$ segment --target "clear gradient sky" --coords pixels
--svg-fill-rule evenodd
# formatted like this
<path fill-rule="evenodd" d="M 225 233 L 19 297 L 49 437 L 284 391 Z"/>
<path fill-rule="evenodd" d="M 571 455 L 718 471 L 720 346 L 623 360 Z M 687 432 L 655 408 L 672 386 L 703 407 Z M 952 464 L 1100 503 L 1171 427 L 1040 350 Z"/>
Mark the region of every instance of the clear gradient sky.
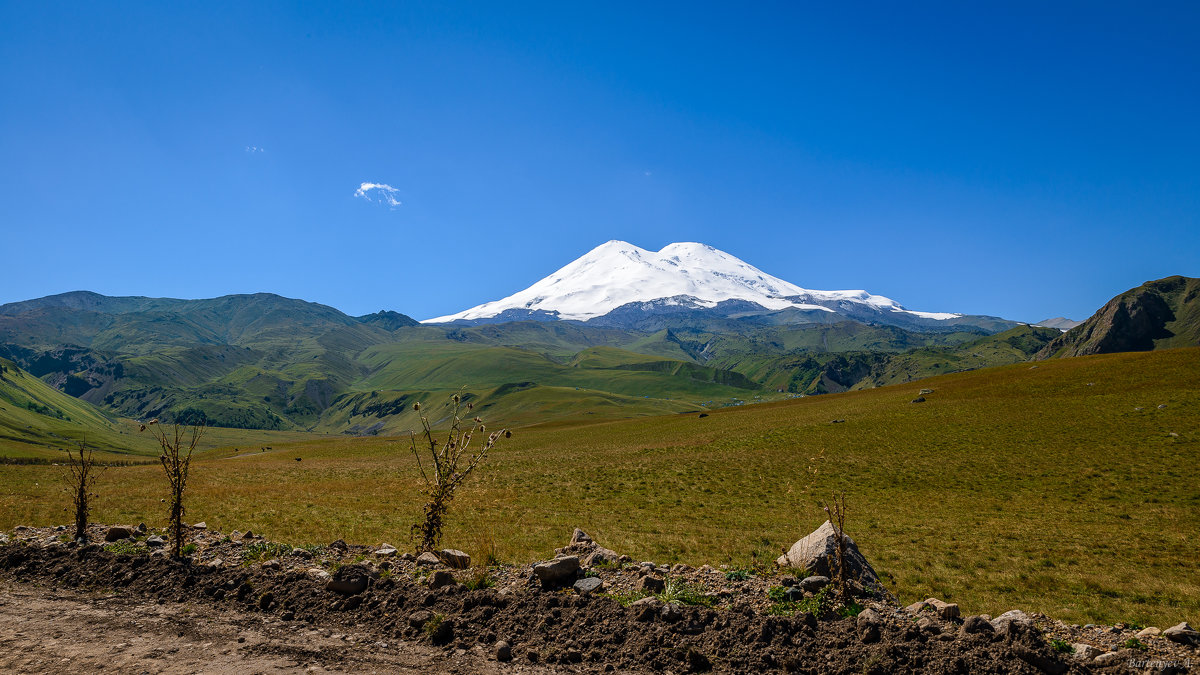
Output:
<path fill-rule="evenodd" d="M 0 219 L 4 256 L 0 303 L 84 288 L 111 295 L 198 297 L 265 291 L 329 304 L 354 315 L 390 308 L 423 319 L 514 293 L 610 238 L 656 250 L 673 241 L 703 241 L 807 289 L 868 289 L 919 310 L 990 314 L 1021 320 L 1087 316 L 1112 295 L 1150 279 L 1200 271 L 1200 3 L 644 3 L 176 3 L 47 3 L 0 0 Z M 394 187 L 356 193 L 364 182 Z"/>

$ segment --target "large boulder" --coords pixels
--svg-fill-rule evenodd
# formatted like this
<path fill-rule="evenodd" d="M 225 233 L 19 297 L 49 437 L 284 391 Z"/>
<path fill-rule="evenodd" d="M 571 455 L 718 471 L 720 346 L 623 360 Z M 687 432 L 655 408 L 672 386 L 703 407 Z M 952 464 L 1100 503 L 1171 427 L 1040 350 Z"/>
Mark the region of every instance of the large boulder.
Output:
<path fill-rule="evenodd" d="M 1196 631 L 1187 622 L 1182 623 L 1167 629 L 1162 632 L 1162 636 L 1175 643 L 1186 645 L 1200 646 L 1200 632 Z"/>
<path fill-rule="evenodd" d="M 794 543 L 787 553 L 779 557 L 776 562 L 779 566 L 805 569 L 812 574 L 832 578 L 837 556 L 837 537 L 831 523 L 827 521 L 815 531 Z M 846 580 L 857 580 L 864 584 L 879 584 L 878 575 L 858 549 L 851 536 L 843 534 L 846 571 Z"/>
<path fill-rule="evenodd" d="M 566 556 L 538 564 L 533 567 L 534 574 L 545 588 L 553 588 L 573 584 L 580 571 L 579 557 L 575 556 Z"/>
<path fill-rule="evenodd" d="M 575 528 L 570 541 L 566 546 L 556 549 L 556 557 L 577 556 L 585 569 L 598 565 L 616 566 L 619 562 L 620 555 L 614 551 L 598 545 L 586 532 L 579 528 Z"/>

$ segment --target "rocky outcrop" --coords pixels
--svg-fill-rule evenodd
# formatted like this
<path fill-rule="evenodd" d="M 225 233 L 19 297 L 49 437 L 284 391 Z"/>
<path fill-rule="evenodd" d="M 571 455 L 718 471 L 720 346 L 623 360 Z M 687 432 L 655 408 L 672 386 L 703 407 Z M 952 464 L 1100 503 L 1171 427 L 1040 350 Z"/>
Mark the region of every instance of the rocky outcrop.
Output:
<path fill-rule="evenodd" d="M 1112 299 L 1090 318 L 1051 342 L 1035 355 L 1035 359 L 1135 351 L 1148 351 L 1158 348 L 1200 345 L 1200 279 L 1175 276 L 1144 284 Z"/>

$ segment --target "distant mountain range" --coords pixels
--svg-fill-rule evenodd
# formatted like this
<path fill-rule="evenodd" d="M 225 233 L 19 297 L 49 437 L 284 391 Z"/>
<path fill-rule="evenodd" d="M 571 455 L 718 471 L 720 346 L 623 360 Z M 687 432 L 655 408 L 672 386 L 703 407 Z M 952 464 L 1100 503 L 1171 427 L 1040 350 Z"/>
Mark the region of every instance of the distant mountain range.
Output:
<path fill-rule="evenodd" d="M 746 270 L 717 280 L 730 285 L 726 297 L 690 295 L 680 305 L 637 300 L 631 303 L 669 308 L 660 314 L 648 308 L 631 308 L 627 298 L 614 290 L 608 306 L 596 300 L 592 315 L 566 313 L 549 296 L 535 309 L 584 318 L 501 322 L 495 320 L 510 309 L 497 306 L 455 323 L 421 323 L 391 310 L 354 318 L 324 305 L 267 294 L 231 295 L 205 300 L 107 296 L 79 291 L 0 306 L 0 355 L 8 378 L 0 382 L 0 410 L 22 411 L 11 420 L 0 414 L 0 437 L 36 444 L 50 443 L 26 417 L 45 416 L 58 437 L 72 437 L 72 425 L 86 424 L 91 431 L 116 444 L 112 425 L 118 417 L 206 421 L 214 426 L 368 434 L 399 434 L 416 424 L 413 401 L 436 401 L 466 385 L 477 412 L 510 425 L 566 418 L 603 418 L 664 414 L 904 382 L 932 375 L 1046 357 L 1200 344 L 1199 280 L 1175 277 L 1149 283 L 1115 298 L 1088 321 L 1067 331 L 1000 320 L 964 322 L 959 315 L 944 319 L 911 312 L 886 299 L 856 291 L 837 299 L 808 290 L 810 303 L 827 302 L 834 307 L 806 308 L 783 282 L 764 276 L 759 286 L 746 280 Z M 750 300 L 732 295 L 747 286 L 788 295 Z M 897 326 L 883 320 L 933 322 L 930 329 Z M 726 311 L 730 302 L 756 305 L 743 313 Z M 684 263 L 689 258 L 683 247 L 663 249 Z M 848 313 L 873 318 L 870 322 L 846 319 Z M 795 303 L 777 310 L 762 302 Z M 710 250 L 695 250 L 697 256 L 718 255 Z"/>
<path fill-rule="evenodd" d="M 952 331 L 971 326 L 993 332 L 1016 326 L 1017 322 L 991 317 L 908 310 L 892 299 L 859 290 L 824 291 L 805 289 L 768 274 L 731 255 L 707 245 L 690 242 L 673 243 L 655 252 L 615 239 L 601 245 L 524 290 L 507 297 L 449 315 L 428 319 L 424 323 L 452 323 L 471 325 L 521 320 L 570 320 L 615 327 L 653 330 L 667 327 L 696 326 L 720 327 L 728 320 L 763 325 L 791 325 L 809 323 L 835 323 L 848 320 L 928 331 Z"/>

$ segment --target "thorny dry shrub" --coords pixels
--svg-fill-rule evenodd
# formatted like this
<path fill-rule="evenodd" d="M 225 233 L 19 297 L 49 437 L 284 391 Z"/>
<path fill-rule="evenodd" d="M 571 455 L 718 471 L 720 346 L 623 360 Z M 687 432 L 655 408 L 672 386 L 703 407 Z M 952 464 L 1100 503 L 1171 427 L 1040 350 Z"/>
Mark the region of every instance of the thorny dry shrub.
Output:
<path fill-rule="evenodd" d="M 66 464 L 69 472 L 65 478 L 72 496 L 75 521 L 75 540 L 86 541 L 86 530 L 93 497 L 97 495 L 92 491 L 99 475 L 106 468 L 97 464 L 93 456 L 93 452 L 82 443 L 78 443 L 76 450 L 66 449 L 68 460 Z"/>
<path fill-rule="evenodd" d="M 419 413 L 422 429 L 422 444 L 418 449 L 416 433 L 410 433 L 410 448 L 416 460 L 424 482 L 422 489 L 428 500 L 423 508 L 423 521 L 412 526 L 411 534 L 419 552 L 434 551 L 441 538 L 444 517 L 457 489 L 501 438 L 511 438 L 511 431 L 503 429 L 489 433 L 481 418 L 477 417 L 466 420 L 461 415 L 464 405 L 462 390 L 450 398 L 450 427 L 443 442 L 435 436 L 429 417 L 421 412 L 421 403 L 414 403 L 413 409 Z M 486 434 L 486 440 L 475 450 L 470 449 L 475 434 Z M 473 408 L 473 403 L 467 402 L 465 406 L 468 415 Z"/>
<path fill-rule="evenodd" d="M 185 512 L 183 501 L 190 465 L 190 459 L 206 428 L 203 423 L 190 426 L 173 423 L 171 433 L 167 433 L 156 418 L 140 426 L 141 432 L 149 429 L 159 442 L 161 453 L 159 459 L 170 484 L 170 500 L 168 508 L 172 557 L 179 558 L 183 556 L 183 527 L 182 518 Z"/>

